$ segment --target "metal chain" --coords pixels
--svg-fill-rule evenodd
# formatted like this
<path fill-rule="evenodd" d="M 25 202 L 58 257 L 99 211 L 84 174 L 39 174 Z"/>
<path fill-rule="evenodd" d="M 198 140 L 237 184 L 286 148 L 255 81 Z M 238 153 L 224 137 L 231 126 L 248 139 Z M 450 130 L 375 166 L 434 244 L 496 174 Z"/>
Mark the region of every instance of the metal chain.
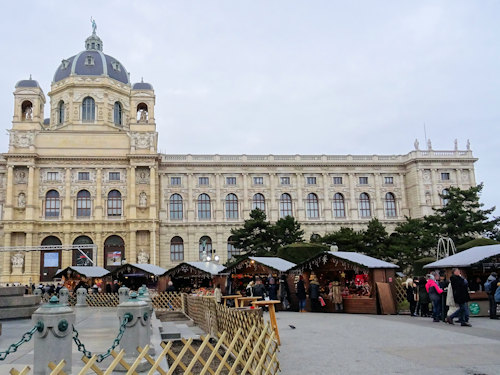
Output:
<path fill-rule="evenodd" d="M 120 325 L 118 334 L 114 340 L 110 348 L 103 354 L 98 354 L 96 362 L 100 363 L 105 359 L 110 356 L 112 351 L 119 345 L 125 331 L 127 323 L 132 320 L 132 315 L 128 313 L 124 315 L 123 320 Z M 90 358 L 92 357 L 92 353 L 86 349 L 84 344 L 79 340 L 78 336 L 79 334 L 73 325 L 73 339 L 76 345 L 77 345 L 78 351 L 82 352 L 85 357 Z"/>
<path fill-rule="evenodd" d="M 33 334 L 38 330 L 43 330 L 43 324 L 40 320 L 32 329 L 23 334 L 21 339 L 16 343 L 10 345 L 8 349 L 6 351 L 0 352 L 0 361 L 1 361 L 5 360 L 8 355 L 17 351 L 18 348 L 24 343 L 25 343 L 29 342 L 32 338 Z"/>

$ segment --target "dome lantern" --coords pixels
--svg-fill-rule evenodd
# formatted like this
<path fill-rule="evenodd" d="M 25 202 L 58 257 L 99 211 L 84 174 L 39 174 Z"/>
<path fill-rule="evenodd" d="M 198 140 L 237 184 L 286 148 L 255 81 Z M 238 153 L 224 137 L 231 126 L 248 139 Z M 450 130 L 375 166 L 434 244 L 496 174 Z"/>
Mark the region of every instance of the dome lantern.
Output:
<path fill-rule="evenodd" d="M 92 35 L 87 38 L 85 42 L 85 47 L 87 51 L 93 50 L 102 51 L 103 49 L 103 44 L 101 39 L 97 36 L 96 32 L 97 26 L 95 20 L 91 18 L 92 28 L 93 30 Z"/>

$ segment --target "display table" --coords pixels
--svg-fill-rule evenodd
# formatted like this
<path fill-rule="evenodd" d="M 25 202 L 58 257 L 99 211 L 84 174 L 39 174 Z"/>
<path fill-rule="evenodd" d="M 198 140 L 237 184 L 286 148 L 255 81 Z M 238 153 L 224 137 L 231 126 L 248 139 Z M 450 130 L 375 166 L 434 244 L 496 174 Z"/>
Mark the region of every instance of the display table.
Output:
<path fill-rule="evenodd" d="M 280 339 L 279 332 L 276 319 L 275 310 L 275 306 L 276 304 L 280 304 L 282 302 L 279 300 L 262 300 L 260 301 L 254 301 L 253 300 L 252 305 L 256 307 L 261 307 L 268 306 L 269 310 L 270 322 L 273 329 L 275 333 L 277 339 L 278 345 L 282 345 L 280 343 Z"/>
<path fill-rule="evenodd" d="M 240 307 L 244 307 L 247 306 L 253 302 L 254 301 L 256 301 L 260 299 L 260 297 L 241 297 L 237 299 L 239 308 Z"/>
<path fill-rule="evenodd" d="M 230 300 L 234 300 L 235 306 L 236 307 L 238 307 L 238 299 L 242 297 L 242 295 L 238 295 L 240 294 L 236 295 L 230 295 L 222 296 L 222 298 L 224 301 L 224 306 L 227 306 L 227 301 Z"/>

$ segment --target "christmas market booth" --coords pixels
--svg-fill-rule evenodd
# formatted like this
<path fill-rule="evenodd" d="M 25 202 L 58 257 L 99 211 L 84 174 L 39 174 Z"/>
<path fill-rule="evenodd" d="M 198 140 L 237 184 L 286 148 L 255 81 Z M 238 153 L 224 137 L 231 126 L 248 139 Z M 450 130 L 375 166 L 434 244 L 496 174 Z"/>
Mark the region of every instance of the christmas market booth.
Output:
<path fill-rule="evenodd" d="M 484 288 L 484 284 L 490 274 L 494 271 L 498 273 L 500 269 L 500 245 L 477 246 L 431 263 L 424 266 L 429 272 L 435 270 L 444 270 L 449 281 L 453 268 L 459 268 L 461 272 L 468 280 L 470 290 L 469 295 L 471 300 L 469 303 L 469 309 L 472 316 L 489 316 L 489 311 L 488 296 Z"/>
<path fill-rule="evenodd" d="M 318 306 L 315 306 L 316 311 L 376 314 L 395 314 L 397 305 L 393 283 L 398 266 L 363 254 L 352 252 L 328 251 L 317 255 L 291 269 L 289 273 L 289 286 L 291 290 L 292 306 L 298 308 L 298 300 L 295 292 L 298 280 L 302 275 L 306 291 L 311 283 L 319 283 L 320 297 Z M 311 302 L 308 297 L 306 309 L 311 311 Z"/>
<path fill-rule="evenodd" d="M 165 273 L 167 270 L 161 267 L 151 264 L 140 264 L 125 264 L 115 269 L 111 273 L 113 280 L 117 280 L 120 284 L 129 288 L 132 290 L 137 290 L 140 286 L 145 285 L 150 289 L 156 289 L 158 292 L 165 291 L 167 283 Z"/>
<path fill-rule="evenodd" d="M 184 262 L 168 270 L 165 275 L 172 281 L 175 288 L 178 291 L 189 293 L 204 294 L 210 294 L 216 284 L 220 283 L 222 288 L 224 283 L 223 277 L 218 274 L 224 269 L 224 266 L 208 261 L 198 261 L 196 262 Z"/>
<path fill-rule="evenodd" d="M 281 275 L 286 274 L 291 268 L 296 266 L 296 264 L 278 257 L 249 257 L 227 267 L 222 273 L 227 275 L 228 279 L 227 286 L 231 294 L 240 294 L 245 295 L 247 285 L 251 282 L 255 282 L 256 278 L 259 277 L 267 287 L 271 275 L 274 279 L 277 286 Z"/>
<path fill-rule="evenodd" d="M 104 268 L 96 266 L 71 266 L 57 271 L 54 278 L 61 278 L 64 285 L 68 290 L 73 291 L 80 287 L 90 288 L 96 285 L 103 290 L 105 290 L 105 284 L 111 282 L 111 275 L 109 271 Z"/>

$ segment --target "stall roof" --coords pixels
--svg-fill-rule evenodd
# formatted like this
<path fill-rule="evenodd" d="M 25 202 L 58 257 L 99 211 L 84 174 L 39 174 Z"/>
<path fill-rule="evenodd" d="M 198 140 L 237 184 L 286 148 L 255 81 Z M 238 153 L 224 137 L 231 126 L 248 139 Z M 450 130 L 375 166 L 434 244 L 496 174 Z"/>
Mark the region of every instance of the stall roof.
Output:
<path fill-rule="evenodd" d="M 335 252 L 329 251 L 328 253 L 333 256 L 364 266 L 370 269 L 385 268 L 399 268 L 398 266 L 391 263 L 387 262 L 362 254 L 354 252 L 341 252 L 339 251 Z"/>
<path fill-rule="evenodd" d="M 110 274 L 110 272 L 104 268 L 96 266 L 70 266 L 66 268 L 61 270 L 58 270 L 55 276 L 57 276 L 61 274 L 70 269 L 75 272 L 83 276 L 91 278 L 98 277 L 102 277 L 106 276 Z"/>
<path fill-rule="evenodd" d="M 185 262 L 185 264 L 189 265 L 202 271 L 215 275 L 219 274 L 224 268 L 224 266 L 215 263 L 209 262 Z"/>
<path fill-rule="evenodd" d="M 151 274 L 155 276 L 161 276 L 165 274 L 167 270 L 161 267 L 151 264 L 129 264 L 132 266 L 142 270 Z"/>
<path fill-rule="evenodd" d="M 254 260 L 254 261 L 274 269 L 281 272 L 285 272 L 297 265 L 296 264 L 283 259 L 278 257 L 249 257 L 249 259 Z"/>
<path fill-rule="evenodd" d="M 500 245 L 487 245 L 485 246 L 477 246 L 463 251 L 459 253 L 437 261 L 431 263 L 424 266 L 424 268 L 440 268 L 463 267 L 469 267 L 474 264 L 478 263 L 484 260 L 493 256 L 500 255 Z"/>

